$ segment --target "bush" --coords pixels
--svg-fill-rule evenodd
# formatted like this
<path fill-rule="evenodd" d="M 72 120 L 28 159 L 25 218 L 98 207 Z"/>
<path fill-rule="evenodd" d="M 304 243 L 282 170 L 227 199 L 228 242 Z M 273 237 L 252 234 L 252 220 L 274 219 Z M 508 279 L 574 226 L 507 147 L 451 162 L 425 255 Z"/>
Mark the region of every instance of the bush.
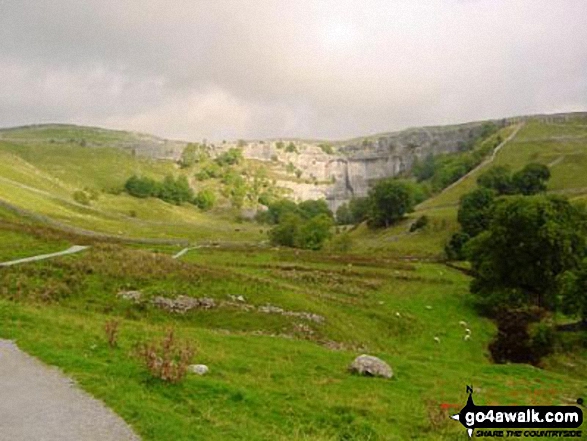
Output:
<path fill-rule="evenodd" d="M 477 180 L 478 186 L 493 190 L 500 195 L 512 194 L 516 191 L 512 181 L 511 172 L 508 166 L 494 166 L 479 176 Z"/>
<path fill-rule="evenodd" d="M 78 190 L 73 193 L 73 199 L 78 203 L 88 206 L 90 205 L 90 199 L 86 193 L 84 191 Z"/>
<path fill-rule="evenodd" d="M 331 145 L 327 143 L 321 143 L 320 145 L 319 143 L 319 148 L 326 154 L 332 155 L 334 152 L 332 145 Z"/>
<path fill-rule="evenodd" d="M 133 174 L 126 182 L 124 186 L 125 191 L 132 196 L 140 198 L 145 198 L 153 196 L 156 196 L 159 190 L 159 184 L 154 180 L 149 178 L 143 177 L 139 177 Z"/>
<path fill-rule="evenodd" d="M 416 221 L 411 224 L 410 228 L 410 232 L 414 232 L 427 226 L 429 222 L 429 218 L 425 215 L 418 217 Z"/>
<path fill-rule="evenodd" d="M 325 241 L 331 237 L 331 229 L 333 225 L 333 221 L 331 217 L 325 214 L 320 214 L 306 221 L 301 224 L 294 238 L 294 244 L 296 247 L 304 249 L 317 250 L 321 249 Z"/>
<path fill-rule="evenodd" d="M 502 310 L 496 318 L 499 332 L 489 345 L 489 349 L 494 363 L 504 363 L 508 362 L 538 365 L 542 357 L 546 355 L 552 351 L 554 340 L 552 330 L 543 323 L 539 323 L 531 336 L 530 329 L 530 323 L 539 322 L 544 312 L 538 309 L 516 309 L 512 310 Z"/>
<path fill-rule="evenodd" d="M 139 354 L 150 373 L 154 377 L 170 383 L 176 383 L 182 380 L 185 376 L 190 363 L 195 351 L 189 343 L 177 341 L 174 335 L 174 331 L 170 329 L 165 336 L 160 342 L 154 340 L 150 342 L 142 344 L 139 350 Z"/>
<path fill-rule="evenodd" d="M 545 192 L 547 187 L 547 182 L 550 177 L 550 172 L 547 166 L 542 164 L 532 163 L 525 166 L 522 170 L 515 173 L 512 178 L 512 181 L 517 193 L 527 195 L 531 195 L 543 192 Z"/>
<path fill-rule="evenodd" d="M 107 338 L 108 344 L 112 349 L 117 346 L 118 331 L 119 323 L 117 320 L 110 320 L 105 323 L 104 329 Z"/>
<path fill-rule="evenodd" d="M 456 260 L 458 261 L 466 259 L 465 250 L 465 246 L 471 237 L 466 233 L 460 231 L 453 234 L 448 242 L 445 246 L 445 254 L 449 260 Z"/>
<path fill-rule="evenodd" d="M 204 181 L 209 179 L 218 178 L 222 176 L 222 171 L 220 166 L 215 162 L 211 162 L 204 165 L 194 176 L 198 181 Z"/>
<path fill-rule="evenodd" d="M 241 163 L 244 159 L 242 149 L 240 148 L 230 148 L 228 151 L 223 153 L 216 158 L 215 161 L 219 166 L 232 165 L 236 165 Z"/>
<path fill-rule="evenodd" d="M 216 196 L 212 191 L 208 190 L 201 190 L 196 196 L 193 202 L 200 209 L 205 211 L 211 209 L 214 205 L 216 200 Z"/>

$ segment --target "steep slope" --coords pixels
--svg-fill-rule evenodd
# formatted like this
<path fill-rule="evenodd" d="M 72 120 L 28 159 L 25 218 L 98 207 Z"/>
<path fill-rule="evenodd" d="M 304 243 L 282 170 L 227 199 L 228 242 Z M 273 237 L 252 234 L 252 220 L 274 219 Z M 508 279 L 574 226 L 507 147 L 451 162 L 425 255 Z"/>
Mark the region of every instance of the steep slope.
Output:
<path fill-rule="evenodd" d="M 371 231 L 363 227 L 354 233 L 358 248 L 375 252 L 389 252 L 437 257 L 442 255 L 443 246 L 450 235 L 458 229 L 457 210 L 461 196 L 475 188 L 478 176 L 493 165 L 509 166 L 514 172 L 532 161 L 547 165 L 551 172 L 551 178 L 548 184 L 548 192 L 565 194 L 575 200 L 587 199 L 587 119 L 583 114 L 570 118 L 541 117 L 520 119 L 513 122 L 519 127 L 510 140 L 499 149 L 496 154 L 478 167 L 461 180 L 438 195 L 423 202 L 406 220 L 387 230 L 379 231 Z M 408 232 L 410 224 L 418 217 L 425 215 L 430 219 L 429 226 L 422 231 L 412 233 Z"/>

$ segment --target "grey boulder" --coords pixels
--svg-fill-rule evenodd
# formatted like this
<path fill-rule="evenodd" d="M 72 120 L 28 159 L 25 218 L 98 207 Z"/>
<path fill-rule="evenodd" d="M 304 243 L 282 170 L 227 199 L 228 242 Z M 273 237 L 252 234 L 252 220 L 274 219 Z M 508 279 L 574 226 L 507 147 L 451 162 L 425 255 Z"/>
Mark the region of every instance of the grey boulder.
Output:
<path fill-rule="evenodd" d="M 349 371 L 356 374 L 367 376 L 371 376 L 387 378 L 392 378 L 393 372 L 390 366 L 382 360 L 373 356 L 363 354 L 357 357 L 349 367 Z"/>

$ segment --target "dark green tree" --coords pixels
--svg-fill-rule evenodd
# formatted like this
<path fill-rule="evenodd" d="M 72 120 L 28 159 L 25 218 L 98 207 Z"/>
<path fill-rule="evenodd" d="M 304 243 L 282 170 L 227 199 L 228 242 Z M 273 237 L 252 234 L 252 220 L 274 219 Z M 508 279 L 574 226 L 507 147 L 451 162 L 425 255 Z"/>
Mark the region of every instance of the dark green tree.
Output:
<path fill-rule="evenodd" d="M 285 212 L 280 218 L 280 222 L 269 230 L 269 237 L 272 244 L 290 247 L 295 247 L 297 242 L 298 232 L 303 221 L 299 215 L 292 212 Z"/>
<path fill-rule="evenodd" d="M 301 215 L 306 219 L 310 219 L 319 215 L 323 214 L 332 219 L 333 219 L 333 213 L 329 208 L 325 200 L 321 199 L 319 200 L 307 200 L 302 202 L 298 204 L 298 208 Z"/>
<path fill-rule="evenodd" d="M 124 186 L 126 192 L 132 196 L 141 198 L 145 198 L 157 195 L 158 189 L 158 185 L 156 181 L 149 178 L 139 177 L 133 174 L 126 182 Z"/>
<path fill-rule="evenodd" d="M 463 231 L 470 237 L 476 236 L 488 227 L 495 198 L 495 191 L 482 187 L 464 195 L 461 199 L 457 217 Z"/>
<path fill-rule="evenodd" d="M 317 250 L 321 249 L 326 240 L 331 239 L 331 229 L 334 223 L 333 222 L 332 217 L 325 214 L 320 214 L 302 223 L 295 236 L 295 246 L 305 249 Z"/>
<path fill-rule="evenodd" d="M 505 195 L 512 194 L 516 191 L 512 181 L 512 176 L 509 167 L 503 166 L 494 166 L 479 176 L 477 180 L 478 186 L 494 190 L 499 195 Z"/>
<path fill-rule="evenodd" d="M 476 276 L 471 285 L 471 291 L 479 296 L 480 301 L 490 310 L 506 306 L 511 308 L 532 305 L 548 309 L 556 309 L 559 290 L 559 276 L 568 271 L 576 270 L 584 257 L 587 243 L 587 217 L 584 209 L 574 206 L 565 198 L 554 196 L 516 196 L 497 200 L 493 212 L 489 228 L 468 243 L 466 250 Z"/>
<path fill-rule="evenodd" d="M 336 220 L 339 225 L 346 225 L 354 223 L 353 220 L 352 214 L 348 203 L 345 203 L 338 207 L 338 208 L 336 212 Z"/>
<path fill-rule="evenodd" d="M 368 197 L 360 197 L 358 198 L 352 198 L 349 202 L 349 209 L 351 213 L 352 219 L 351 223 L 356 224 L 360 223 L 368 219 L 370 208 L 370 201 Z"/>
<path fill-rule="evenodd" d="M 532 163 L 525 166 L 522 170 L 515 173 L 512 178 L 513 185 L 517 193 L 520 193 L 526 195 L 531 195 L 546 191 L 548 181 L 550 177 L 550 171 L 547 166 L 542 164 Z"/>
<path fill-rule="evenodd" d="M 388 227 L 399 220 L 403 218 L 405 214 L 412 211 L 414 202 L 412 192 L 410 186 L 404 181 L 391 178 L 379 181 L 369 192 L 370 205 L 369 220 L 369 224 L 374 227 Z"/>

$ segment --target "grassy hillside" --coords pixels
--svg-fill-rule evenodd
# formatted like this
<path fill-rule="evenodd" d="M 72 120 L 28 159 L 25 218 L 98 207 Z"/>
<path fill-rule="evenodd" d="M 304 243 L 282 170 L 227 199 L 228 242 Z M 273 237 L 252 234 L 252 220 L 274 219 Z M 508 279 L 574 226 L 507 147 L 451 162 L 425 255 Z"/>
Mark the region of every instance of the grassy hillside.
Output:
<path fill-rule="evenodd" d="M 164 255 L 115 247 L 94 247 L 83 254 L 0 272 L 4 289 L 0 303 L 0 337 L 15 338 L 21 347 L 49 363 L 58 365 L 132 424 L 145 440 L 234 439 L 330 440 L 453 439 L 463 436 L 463 428 L 450 420 L 443 404 L 464 405 L 464 384 L 476 385 L 476 403 L 569 403 L 572 397 L 585 395 L 585 362 L 580 356 L 570 360 L 552 359 L 553 369 L 546 371 L 527 366 L 493 365 L 487 360 L 485 348 L 495 329 L 489 321 L 478 318 L 468 301 L 466 276 L 438 264 L 407 263 L 401 260 L 311 253 L 201 249 L 188 253 L 180 263 Z M 163 335 L 169 326 L 197 347 L 196 362 L 207 364 L 212 371 L 205 377 L 191 376 L 175 386 L 152 380 L 136 355 L 136 343 Z M 215 298 L 218 307 L 208 310 L 195 310 L 182 316 L 155 308 L 148 300 L 156 296 L 174 297 L 179 294 Z M 355 356 L 366 351 L 388 361 L 396 373 L 393 381 L 352 376 L 345 370 Z M 269 304 L 288 311 L 318 314 L 325 319 L 319 323 L 302 318 L 260 312 L 259 307 Z M 117 348 L 108 348 L 103 324 L 113 318 L 121 322 Z M 137 304 L 116 296 L 123 289 L 140 289 L 145 301 Z M 229 295 L 244 295 L 248 310 L 231 303 Z M 473 339 L 464 342 L 463 319 L 472 331 Z M 572 363 L 574 371 L 560 369 L 561 363 Z"/>
<path fill-rule="evenodd" d="M 39 130 L 25 129 L 3 132 L 0 138 L 0 199 L 20 208 L 42 215 L 68 226 L 120 236 L 168 239 L 180 238 L 194 241 L 209 240 L 258 240 L 262 238 L 258 227 L 247 224 L 235 224 L 236 212 L 229 210 L 217 210 L 212 213 L 203 213 L 191 204 L 176 206 L 153 198 L 137 199 L 120 192 L 127 178 L 134 174 L 161 180 L 168 174 L 178 175 L 188 173 L 182 171 L 171 161 L 159 161 L 136 156 L 118 148 L 118 133 L 84 128 L 66 129 L 54 129 Z M 99 148 L 83 147 L 77 142 L 68 142 L 69 137 L 75 136 L 91 139 L 90 135 L 97 137 L 105 144 Z M 77 191 L 85 191 L 92 199 L 89 205 L 79 204 L 72 196 Z M 109 137 L 102 133 L 110 133 Z"/>
<path fill-rule="evenodd" d="M 453 440 L 467 436 L 461 426 L 447 417 L 466 403 L 465 385 L 474 384 L 476 404 L 570 404 L 587 395 L 587 352 L 583 349 L 549 356 L 542 369 L 524 365 L 493 365 L 486 350 L 496 331 L 494 324 L 476 313 L 469 294 L 470 277 L 437 261 L 447 237 L 457 229 L 456 205 L 460 196 L 474 186 L 477 172 L 422 205 L 404 221 L 387 230 L 369 231 L 363 224 L 351 232 L 352 251 L 344 253 L 328 248 L 321 252 L 260 248 L 259 243 L 265 236 L 257 224 L 234 222 L 235 212 L 224 208 L 205 213 L 190 205 L 175 206 L 154 198 L 138 199 L 111 191 L 133 173 L 160 179 L 168 173 L 192 175 L 198 167 L 181 170 L 171 162 L 152 161 L 106 145 L 90 149 L 75 143 L 42 141 L 36 136 L 21 142 L 14 136 L 0 141 L 0 199 L 34 214 L 27 217 L 0 204 L 0 261 L 64 249 L 73 244 L 85 243 L 91 247 L 80 254 L 0 269 L 0 338 L 15 339 L 21 348 L 71 375 L 85 390 L 103 400 L 135 428 L 144 440 L 398 440 L 402 439 Z M 551 191 L 568 192 L 579 199 L 587 196 L 580 166 L 587 151 L 587 130 L 578 122 L 560 125 L 529 122 L 496 155 L 494 163 L 508 163 L 515 171 L 531 160 L 551 165 Z M 197 349 L 193 361 L 210 366 L 207 376 L 189 375 L 182 383 L 167 384 L 150 376 L 138 353 L 139 343 L 162 337 L 171 328 Z M 172 238 L 194 242 L 231 242 L 194 248 L 177 260 L 170 257 L 184 246 L 168 244 L 130 244 L 62 229 L 63 225 L 130 237 Z M 394 370 L 393 380 L 353 376 L 346 369 L 353 359 L 364 352 L 386 360 Z M 214 299 L 214 308 L 196 308 L 182 315 L 155 306 L 156 297 L 175 299 L 179 296 Z M 119 333 L 115 347 L 108 346 L 105 323 L 118 321 Z M 97 194 L 88 207 L 75 201 L 71 195 L 78 189 Z M 431 218 L 426 229 L 409 234 L 410 225 L 421 214 Z M 119 293 L 130 290 L 141 292 L 138 302 L 122 298 Z M 194 185 L 221 185 L 217 177 Z M 472 338 L 465 341 L 462 320 L 471 331 Z M 63 224 L 58 229 L 48 226 L 46 217 Z"/>
<path fill-rule="evenodd" d="M 476 181 L 479 175 L 494 165 L 508 166 L 514 171 L 522 169 L 527 163 L 536 162 L 547 165 L 551 172 L 551 178 L 548 184 L 548 191 L 565 194 L 576 200 L 584 200 L 587 196 L 587 122 L 579 119 L 564 123 L 548 123 L 535 120 L 530 120 L 523 124 L 513 138 L 504 145 L 495 155 L 454 185 L 417 206 L 415 212 L 409 215 L 407 220 L 387 230 L 374 232 L 362 227 L 353 235 L 360 249 L 375 252 L 387 252 L 434 257 L 442 255 L 443 246 L 450 235 L 459 228 L 456 218 L 459 199 L 466 193 L 477 187 Z M 422 231 L 408 234 L 409 224 L 422 215 L 428 216 L 431 220 L 430 226 Z M 503 130 L 502 138 L 507 139 L 519 126 L 511 126 Z"/>

